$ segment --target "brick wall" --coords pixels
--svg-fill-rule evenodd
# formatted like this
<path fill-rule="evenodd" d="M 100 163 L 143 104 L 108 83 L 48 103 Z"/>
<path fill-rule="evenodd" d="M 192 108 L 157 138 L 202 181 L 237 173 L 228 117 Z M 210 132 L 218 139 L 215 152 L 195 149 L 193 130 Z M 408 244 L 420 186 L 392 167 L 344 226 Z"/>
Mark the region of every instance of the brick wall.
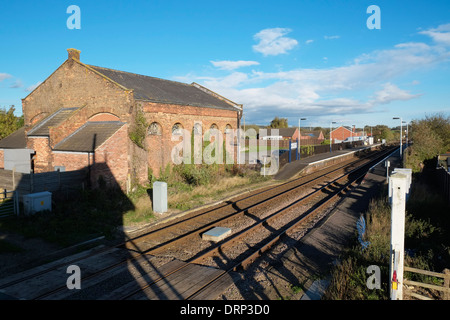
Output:
<path fill-rule="evenodd" d="M 88 159 L 88 153 L 66 152 L 61 152 L 53 152 L 52 155 L 53 160 L 52 162 L 53 168 L 56 166 L 64 166 L 66 171 L 70 171 L 83 170 L 83 169 L 88 170 L 89 161 L 93 164 L 93 158 L 92 154 Z"/>
<path fill-rule="evenodd" d="M 28 131 L 36 118 L 42 118 L 51 114 L 62 108 L 75 107 L 79 108 L 68 118 L 57 126 L 50 128 L 51 146 L 55 145 L 67 136 L 76 130 L 92 117 L 100 113 L 109 114 L 119 119 L 124 122 L 129 122 L 133 116 L 134 98 L 131 91 L 125 91 L 112 82 L 107 80 L 88 68 L 73 60 L 67 60 L 48 78 L 34 91 L 28 96 L 22 100 L 26 131 Z"/>
<path fill-rule="evenodd" d="M 51 148 L 76 130 L 89 120 L 104 121 L 119 120 L 128 124 L 120 129 L 109 141 L 97 149 L 95 157 L 96 164 L 103 163 L 103 168 L 96 167 L 95 175 L 108 174 L 123 186 L 129 175 L 136 181 L 144 184 L 147 180 L 147 168 L 151 167 L 155 174 L 159 174 L 159 169 L 172 162 L 171 155 L 174 146 L 181 142 L 171 140 L 174 123 L 180 123 L 183 128 L 191 132 L 195 122 L 201 122 L 203 134 L 214 124 L 223 134 L 227 126 L 237 130 L 238 124 L 238 111 L 196 107 L 183 105 L 154 103 L 134 100 L 133 92 L 122 87 L 100 75 L 89 67 L 73 59 L 68 59 L 28 96 L 22 102 L 26 133 L 38 121 L 62 108 L 74 107 L 79 108 L 57 126 L 49 128 L 50 138 L 30 138 L 26 147 L 36 150 L 35 172 L 53 171 L 56 165 L 66 166 L 66 170 L 76 170 L 89 166 L 87 155 L 71 153 L 52 153 Z M 146 136 L 146 151 L 136 147 L 128 137 L 128 131 L 135 121 L 137 109 L 144 111 L 147 123 L 157 122 L 161 127 L 161 136 Z"/>
<path fill-rule="evenodd" d="M 4 169 L 4 153 L 3 149 L 0 149 L 0 169 Z"/>
<path fill-rule="evenodd" d="M 224 131 L 228 124 L 232 129 L 237 129 L 238 125 L 238 113 L 234 111 L 172 104 L 165 104 L 149 102 L 140 102 L 142 109 L 145 114 L 146 120 L 149 125 L 156 121 L 161 127 L 161 135 L 147 135 L 146 142 L 148 153 L 148 164 L 156 176 L 159 176 L 159 168 L 165 168 L 167 164 L 173 164 L 171 156 L 173 148 L 182 142 L 181 136 L 178 140 L 172 141 L 172 128 L 177 122 L 186 130 L 192 133 L 195 123 L 199 123 L 202 127 L 202 136 L 214 124 L 222 134 L 225 140 Z"/>
<path fill-rule="evenodd" d="M 341 127 L 338 128 L 331 132 L 331 137 L 334 141 L 336 139 L 339 140 L 344 140 L 351 136 L 352 135 L 351 131 L 341 126 Z"/>
<path fill-rule="evenodd" d="M 49 144 L 49 139 L 46 137 L 28 137 L 27 142 L 27 148 L 35 151 L 36 153 L 33 158 L 34 164 L 34 172 L 37 173 L 45 172 L 49 171 L 53 171 L 52 162 L 52 151 Z"/>
<path fill-rule="evenodd" d="M 92 182 L 95 187 L 100 175 L 113 186 L 115 184 L 119 185 L 124 190 L 126 190 L 126 183 L 129 171 L 129 155 L 128 144 L 132 142 L 130 140 L 129 142 L 127 126 L 125 125 L 121 128 L 104 143 L 96 149 L 95 156 L 95 163 L 94 168 L 92 171 Z"/>
<path fill-rule="evenodd" d="M 66 171 L 83 170 L 88 171 L 89 165 L 91 166 L 91 182 L 94 187 L 98 187 L 99 176 L 102 176 L 103 180 L 110 186 L 118 186 L 126 191 L 126 183 L 128 175 L 128 159 L 129 161 L 127 125 L 121 128 L 96 150 L 95 154 L 90 154 L 88 158 L 88 153 L 64 152 L 52 152 L 53 161 L 52 166 L 64 166 Z"/>
<path fill-rule="evenodd" d="M 88 119 L 88 121 L 94 121 L 92 122 L 99 121 L 120 121 L 120 118 L 110 113 L 98 113 Z"/>
<path fill-rule="evenodd" d="M 73 116 L 73 120 L 68 122 L 85 121 L 93 115 L 102 112 L 112 113 L 125 122 L 129 120 L 134 104 L 134 99 L 131 91 L 125 91 L 114 83 L 104 78 L 75 60 L 68 59 L 49 77 L 28 96 L 22 100 L 23 112 L 26 127 L 30 127 L 32 119 L 44 113 L 49 115 L 62 108 L 89 106 L 83 112 Z"/>

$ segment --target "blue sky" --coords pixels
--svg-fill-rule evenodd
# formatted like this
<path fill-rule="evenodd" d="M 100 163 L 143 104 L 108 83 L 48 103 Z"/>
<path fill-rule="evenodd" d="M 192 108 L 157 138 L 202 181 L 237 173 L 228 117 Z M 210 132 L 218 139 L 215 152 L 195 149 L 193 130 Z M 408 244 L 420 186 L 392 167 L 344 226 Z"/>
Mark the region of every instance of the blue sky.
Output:
<path fill-rule="evenodd" d="M 339 125 L 399 125 L 392 117 L 399 116 L 408 121 L 440 112 L 450 113 L 450 1 L 366 1 L 362 0 L 344 1 L 244 1 L 83 1 L 79 0 L 29 1 L 0 1 L 0 106 L 5 107 L 14 104 L 21 115 L 21 99 L 27 96 L 33 88 L 46 79 L 67 57 L 66 48 L 81 49 L 81 61 L 89 64 L 189 83 L 195 81 L 244 106 L 246 123 L 267 124 L 276 116 L 288 118 L 290 125 L 297 125 L 299 117 L 307 117 L 302 126 L 328 126 L 333 120 Z M 68 29 L 66 22 L 71 15 L 66 12 L 69 5 L 77 5 L 81 11 L 81 29 Z M 370 4 L 380 7 L 381 29 L 368 29 L 366 22 L 371 15 L 366 12 Z"/>

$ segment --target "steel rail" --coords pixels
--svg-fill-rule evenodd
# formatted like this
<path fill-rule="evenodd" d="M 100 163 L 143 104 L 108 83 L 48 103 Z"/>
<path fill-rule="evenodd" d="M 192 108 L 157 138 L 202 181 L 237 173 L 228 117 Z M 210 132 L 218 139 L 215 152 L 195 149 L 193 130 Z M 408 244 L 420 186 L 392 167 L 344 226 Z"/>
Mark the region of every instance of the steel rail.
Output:
<path fill-rule="evenodd" d="M 9 286 L 46 273 L 61 267 L 87 258 L 104 252 L 111 249 L 120 247 L 124 245 L 124 243 L 133 243 L 142 236 L 137 236 L 115 246 L 106 248 L 103 250 L 96 251 L 91 254 L 56 265 L 51 268 L 28 276 L 2 285 L 0 288 L 8 287 Z M 364 159 L 372 157 L 373 153 L 363 159 L 359 159 L 345 164 L 343 167 L 341 163 L 331 166 L 333 167 L 338 166 L 338 168 L 329 171 L 329 168 L 320 170 L 319 172 L 328 171 L 301 184 L 303 186 L 308 184 L 331 173 L 353 165 L 364 160 Z M 132 257 L 118 263 L 111 265 L 82 279 L 85 280 L 118 266 L 119 265 L 136 259 L 144 254 L 150 254 L 146 251 Z M 232 205 L 240 201 L 242 201 L 273 190 L 274 189 L 260 188 L 264 190 L 240 199 L 233 203 L 225 205 L 226 206 Z M 302 177 L 277 185 L 276 188 L 278 188 L 291 184 L 310 176 Z M 43 298 L 66 287 L 63 287 L 37 297 L 35 299 Z M 210 211 L 221 209 L 217 207 Z M 212 224 L 218 221 L 213 221 L 208 224 Z M 292 189 L 299 188 L 299 186 L 291 188 Z M 185 220 L 192 219 L 190 218 Z"/>
<path fill-rule="evenodd" d="M 335 172 L 356 164 L 356 163 L 365 161 L 367 158 L 357 160 L 346 166 L 340 167 L 329 172 L 321 175 L 317 177 L 283 191 L 272 196 L 264 199 L 243 209 L 233 212 L 200 227 L 173 238 L 164 243 L 155 246 L 144 251 L 149 254 L 156 254 L 164 249 L 169 246 L 172 246 L 176 244 L 198 236 L 205 231 L 209 229 L 217 223 L 219 222 L 223 223 L 231 220 L 243 215 L 246 215 L 248 210 L 257 208 L 257 207 L 265 205 L 269 201 L 271 201 L 279 197 L 285 196 L 289 193 L 292 193 L 299 188 L 304 187 L 312 183 L 317 183 L 318 179 L 326 176 L 331 173 Z M 355 170 L 367 164 L 365 163 L 359 167 L 348 173 L 349 174 Z M 344 174 L 338 177 L 338 178 L 346 176 L 345 172 Z M 369 160 L 370 163 L 374 160 Z M 382 153 L 385 155 L 385 152 Z"/>
<path fill-rule="evenodd" d="M 236 271 L 240 268 L 244 269 L 244 270 L 266 251 L 271 249 L 271 247 L 285 236 L 290 231 L 302 224 L 306 220 L 311 218 L 311 215 L 315 213 L 338 196 L 346 193 L 360 180 L 362 181 L 365 177 L 367 173 L 371 168 L 369 168 L 357 177 L 358 178 L 353 179 L 344 185 L 339 191 L 324 199 L 318 206 L 313 209 L 310 209 L 310 212 L 299 217 L 288 223 L 284 227 L 280 227 L 281 231 L 267 241 L 262 245 L 258 246 L 258 248 L 253 250 L 253 253 L 237 262 L 212 279 L 198 290 L 186 298 L 186 300 L 193 300 L 206 290 L 210 286 L 232 271 Z M 197 259 L 190 263 L 198 262 Z"/>
<path fill-rule="evenodd" d="M 269 192 L 273 192 L 274 189 L 282 188 L 290 184 L 294 184 L 301 180 L 308 178 L 310 179 L 298 187 L 307 185 L 307 184 L 327 175 L 334 172 L 353 165 L 374 155 L 373 153 L 364 158 L 342 164 L 340 163 L 330 166 L 334 169 L 326 168 L 317 171 L 312 174 L 294 179 L 277 185 L 273 188 L 267 187 L 263 187 L 256 190 L 257 192 L 251 192 L 251 194 L 243 198 L 241 198 L 231 203 L 228 203 L 218 207 L 216 207 L 201 213 L 163 227 L 137 236 L 129 239 L 114 246 L 95 251 L 87 255 L 62 263 L 55 265 L 51 268 L 34 273 L 22 278 L 17 279 L 1 285 L 0 289 L 2 289 L 39 276 L 57 269 L 80 261 L 105 252 L 114 248 L 126 247 L 128 249 L 134 250 L 128 244 L 135 247 L 136 251 L 139 252 L 139 248 L 135 245 L 137 240 L 146 241 L 149 235 L 156 237 L 159 232 L 165 232 L 172 228 L 177 227 L 178 225 L 207 214 L 227 207 L 234 206 L 238 203 Z M 217 222 L 222 221 L 222 219 L 209 221 L 207 225 L 211 225 Z M 247 210 L 252 206 L 245 208 Z M 198 230 L 195 232 L 203 232 Z"/>
<path fill-rule="evenodd" d="M 322 191 L 328 187 L 356 172 L 365 170 L 371 164 L 387 153 L 380 155 L 375 159 L 366 163 L 359 167 L 346 173 L 330 182 L 326 185 L 281 209 L 256 223 L 239 232 L 227 239 L 222 241 L 205 252 L 197 256 L 187 260 L 187 264 L 165 275 L 161 279 L 157 279 L 134 291 L 121 298 L 122 299 L 127 299 L 174 273 L 180 271 L 189 265 L 197 263 L 209 257 L 222 250 L 226 247 L 231 245 L 246 235 L 270 221 L 286 211 L 298 205 L 317 193 Z M 249 257 L 239 262 L 214 279 L 209 282 L 210 283 L 225 275 L 225 273 L 233 271 L 240 265 L 246 265 L 250 264 L 254 256 L 267 250 L 285 234 L 288 230 L 284 230 L 283 232 L 274 238 L 266 245 L 258 249 Z M 365 176 L 366 172 L 364 174 L 360 175 L 355 179 L 347 183 L 330 197 L 328 199 L 312 210 L 312 212 L 316 212 L 320 208 L 330 201 L 355 181 Z M 302 215 L 301 220 L 294 224 L 296 226 L 307 218 L 311 218 L 311 213 L 306 215 Z M 289 230 L 294 227 L 292 225 Z"/>
<path fill-rule="evenodd" d="M 184 223 L 216 211 L 235 206 L 239 203 L 243 202 L 266 193 L 273 193 L 277 196 L 276 189 L 284 188 L 288 185 L 292 184 L 296 186 L 290 189 L 293 189 L 305 185 L 329 174 L 342 169 L 356 164 L 374 155 L 370 153 L 367 157 L 349 162 L 343 164 L 339 163 L 332 166 L 332 171 L 329 167 L 317 171 L 309 175 L 297 178 L 277 185 L 272 188 L 268 187 L 263 187 L 257 190 L 263 189 L 262 191 L 254 192 L 245 197 L 218 207 L 215 207 L 205 212 L 202 212 L 198 214 L 175 222 L 171 224 L 149 232 L 148 233 L 144 233 L 136 237 L 131 239 L 132 240 L 147 241 L 157 236 L 159 232 L 170 232 L 171 229 L 175 228 Z M 299 185 L 295 185 L 297 183 L 302 180 L 306 180 L 307 178 L 310 179 Z M 241 210 L 249 209 L 247 207 Z M 207 223 L 211 223 L 214 221 L 210 221 Z M 239 195 L 235 196 L 239 198 Z"/>

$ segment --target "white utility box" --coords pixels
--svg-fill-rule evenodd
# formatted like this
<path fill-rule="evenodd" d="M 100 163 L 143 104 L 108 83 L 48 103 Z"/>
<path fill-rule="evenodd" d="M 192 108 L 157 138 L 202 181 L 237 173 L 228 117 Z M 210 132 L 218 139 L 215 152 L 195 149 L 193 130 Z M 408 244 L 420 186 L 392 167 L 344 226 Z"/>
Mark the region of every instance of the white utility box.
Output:
<path fill-rule="evenodd" d="M 167 186 L 167 184 L 168 183 L 164 182 L 157 181 L 153 183 L 153 200 L 152 198 L 153 206 L 153 211 L 161 214 L 167 212 L 168 208 Z"/>
<path fill-rule="evenodd" d="M 24 211 L 25 215 L 28 215 L 33 214 L 37 212 L 47 210 L 51 211 L 52 208 L 51 203 L 52 194 L 50 192 L 47 191 L 25 195 L 23 197 Z"/>

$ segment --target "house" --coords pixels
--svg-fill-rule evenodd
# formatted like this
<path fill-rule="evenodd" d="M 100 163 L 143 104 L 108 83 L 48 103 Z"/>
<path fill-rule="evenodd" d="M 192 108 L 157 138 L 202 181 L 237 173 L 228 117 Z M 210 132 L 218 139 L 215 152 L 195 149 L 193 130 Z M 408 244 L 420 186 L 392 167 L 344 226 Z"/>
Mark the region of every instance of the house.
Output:
<path fill-rule="evenodd" d="M 330 136 L 333 141 L 333 143 L 338 143 L 344 141 L 351 141 L 352 137 L 353 138 L 359 137 L 356 139 L 361 139 L 362 135 L 361 131 L 360 133 L 356 132 L 354 128 L 348 128 L 344 126 L 341 126 L 331 131 Z"/>
<path fill-rule="evenodd" d="M 315 144 L 321 144 L 325 139 L 322 131 L 309 131 L 307 132 L 302 132 L 302 134 L 300 138 L 302 143 L 303 143 L 304 140 L 306 143 Z"/>
<path fill-rule="evenodd" d="M 292 128 L 280 128 L 274 129 L 270 128 L 266 129 L 261 129 L 259 130 L 258 139 L 265 140 L 290 140 L 295 141 L 299 138 L 299 133 L 298 128 L 294 128 L 290 127 Z"/>
<path fill-rule="evenodd" d="M 80 61 L 80 50 L 68 49 L 68 58 L 46 79 L 22 101 L 25 126 L 0 142 L 0 168 L 10 169 L 14 167 L 26 172 L 70 171 L 84 169 L 89 173 L 91 181 L 94 187 L 101 175 L 106 181 L 115 181 L 124 191 L 131 182 L 143 183 L 147 181 L 149 167 L 157 177 L 160 169 L 172 163 L 171 152 L 180 141 L 172 138 L 184 129 L 189 131 L 204 132 L 212 127 L 224 132 L 228 129 L 239 129 L 243 106 L 232 101 L 196 83 L 188 84 L 85 64 Z M 141 143 L 133 143 L 139 139 Z"/>

